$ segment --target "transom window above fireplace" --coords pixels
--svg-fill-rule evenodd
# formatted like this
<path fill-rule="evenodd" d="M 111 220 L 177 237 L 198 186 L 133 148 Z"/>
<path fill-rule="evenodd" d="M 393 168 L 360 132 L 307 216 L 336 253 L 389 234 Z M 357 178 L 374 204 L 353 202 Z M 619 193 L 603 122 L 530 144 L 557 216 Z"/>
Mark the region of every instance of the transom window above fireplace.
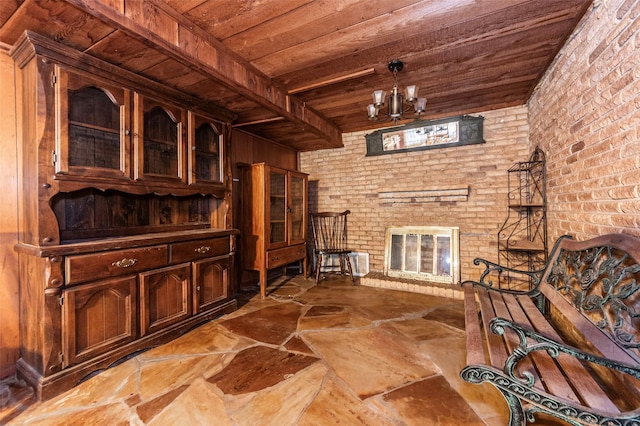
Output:
<path fill-rule="evenodd" d="M 421 226 L 401 226 L 387 228 L 386 232 L 384 273 L 388 276 L 452 284 L 459 284 L 459 227 Z"/>

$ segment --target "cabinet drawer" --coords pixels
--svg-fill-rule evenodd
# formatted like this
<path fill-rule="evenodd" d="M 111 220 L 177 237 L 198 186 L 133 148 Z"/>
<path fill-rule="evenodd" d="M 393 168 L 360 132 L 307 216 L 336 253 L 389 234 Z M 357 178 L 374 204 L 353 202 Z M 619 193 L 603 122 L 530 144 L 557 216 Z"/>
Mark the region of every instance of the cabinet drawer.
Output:
<path fill-rule="evenodd" d="M 285 265 L 294 261 L 302 259 L 306 256 L 306 244 L 301 244 L 295 246 L 269 251 L 267 254 L 267 269 L 273 268 L 279 266 Z"/>
<path fill-rule="evenodd" d="M 121 250 L 83 255 L 71 256 L 67 257 L 65 268 L 67 284 L 73 284 L 86 281 L 132 273 L 155 268 L 166 265 L 168 258 L 168 249 L 166 245 L 157 246 L 134 249 Z"/>
<path fill-rule="evenodd" d="M 215 238 L 172 244 L 171 247 L 171 263 L 179 263 L 218 256 L 230 253 L 230 237 L 223 237 L 221 238 Z"/>

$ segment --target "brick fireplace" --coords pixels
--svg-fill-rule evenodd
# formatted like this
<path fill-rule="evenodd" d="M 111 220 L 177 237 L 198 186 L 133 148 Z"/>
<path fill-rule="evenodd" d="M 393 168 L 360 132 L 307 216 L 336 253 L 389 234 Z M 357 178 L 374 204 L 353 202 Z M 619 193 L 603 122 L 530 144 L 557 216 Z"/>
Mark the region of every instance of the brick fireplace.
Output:
<path fill-rule="evenodd" d="M 387 228 L 385 234 L 385 246 L 384 269 L 382 274 L 374 272 L 368 274 L 359 281 L 361 285 L 458 298 L 463 297 L 459 288 L 460 276 L 459 227 L 423 226 L 393 226 Z"/>
<path fill-rule="evenodd" d="M 448 284 L 460 284 L 459 239 L 459 227 L 421 226 L 388 227 L 385 234 L 385 251 L 384 274 L 389 277 L 405 278 L 429 282 L 434 282 Z"/>

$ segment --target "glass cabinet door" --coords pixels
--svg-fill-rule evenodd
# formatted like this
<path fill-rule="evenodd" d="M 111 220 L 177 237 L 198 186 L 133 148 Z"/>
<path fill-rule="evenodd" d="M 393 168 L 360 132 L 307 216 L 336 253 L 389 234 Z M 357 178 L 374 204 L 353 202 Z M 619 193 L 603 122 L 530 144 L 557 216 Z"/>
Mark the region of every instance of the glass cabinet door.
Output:
<path fill-rule="evenodd" d="M 223 183 L 222 156 L 222 138 L 220 126 L 207 118 L 189 112 L 189 148 L 190 156 L 189 161 L 190 179 L 190 183 Z"/>
<path fill-rule="evenodd" d="M 58 113 L 57 130 L 58 134 L 56 152 L 54 159 L 57 175 L 73 174 L 87 176 L 102 176 L 124 178 L 130 179 L 129 153 L 129 131 L 127 127 L 129 120 L 130 92 L 122 88 L 104 84 L 94 78 L 65 70 L 56 66 L 56 98 Z"/>
<path fill-rule="evenodd" d="M 307 201 L 305 196 L 306 192 L 306 175 L 299 175 L 295 173 L 291 173 L 290 179 L 289 204 L 289 222 L 290 226 L 289 235 L 290 244 L 305 242 L 306 229 L 307 225 L 306 221 L 307 217 L 306 211 Z"/>
<path fill-rule="evenodd" d="M 136 178 L 172 181 L 182 181 L 184 176 L 184 154 L 182 133 L 183 131 L 184 111 L 135 93 L 136 127 L 136 147 L 137 161 Z"/>
<path fill-rule="evenodd" d="M 269 212 L 267 216 L 269 229 L 269 243 L 273 249 L 278 243 L 282 243 L 286 244 L 286 211 L 287 207 L 286 200 L 286 172 L 272 170 L 269 172 L 268 191 Z"/>

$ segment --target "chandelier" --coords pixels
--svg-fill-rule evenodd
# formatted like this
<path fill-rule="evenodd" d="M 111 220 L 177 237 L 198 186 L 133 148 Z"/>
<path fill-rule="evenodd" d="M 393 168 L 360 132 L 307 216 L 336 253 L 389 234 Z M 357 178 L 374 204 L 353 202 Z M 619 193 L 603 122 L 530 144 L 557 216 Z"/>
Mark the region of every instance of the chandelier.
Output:
<path fill-rule="evenodd" d="M 380 110 L 385 103 L 386 92 L 383 90 L 376 90 L 372 93 L 373 103 L 368 105 L 368 119 L 377 121 L 379 113 L 387 115 L 394 121 L 394 125 L 399 120 L 404 118 L 404 113 L 413 108 L 418 118 L 424 111 L 426 106 L 426 98 L 418 98 L 418 86 L 414 85 L 406 86 L 405 91 L 406 101 L 409 105 L 404 109 L 403 102 L 404 98 L 402 93 L 399 92 L 398 88 L 397 73 L 403 69 L 403 62 L 396 58 L 388 63 L 388 69 L 392 72 L 394 80 L 388 101 L 388 113 Z"/>

